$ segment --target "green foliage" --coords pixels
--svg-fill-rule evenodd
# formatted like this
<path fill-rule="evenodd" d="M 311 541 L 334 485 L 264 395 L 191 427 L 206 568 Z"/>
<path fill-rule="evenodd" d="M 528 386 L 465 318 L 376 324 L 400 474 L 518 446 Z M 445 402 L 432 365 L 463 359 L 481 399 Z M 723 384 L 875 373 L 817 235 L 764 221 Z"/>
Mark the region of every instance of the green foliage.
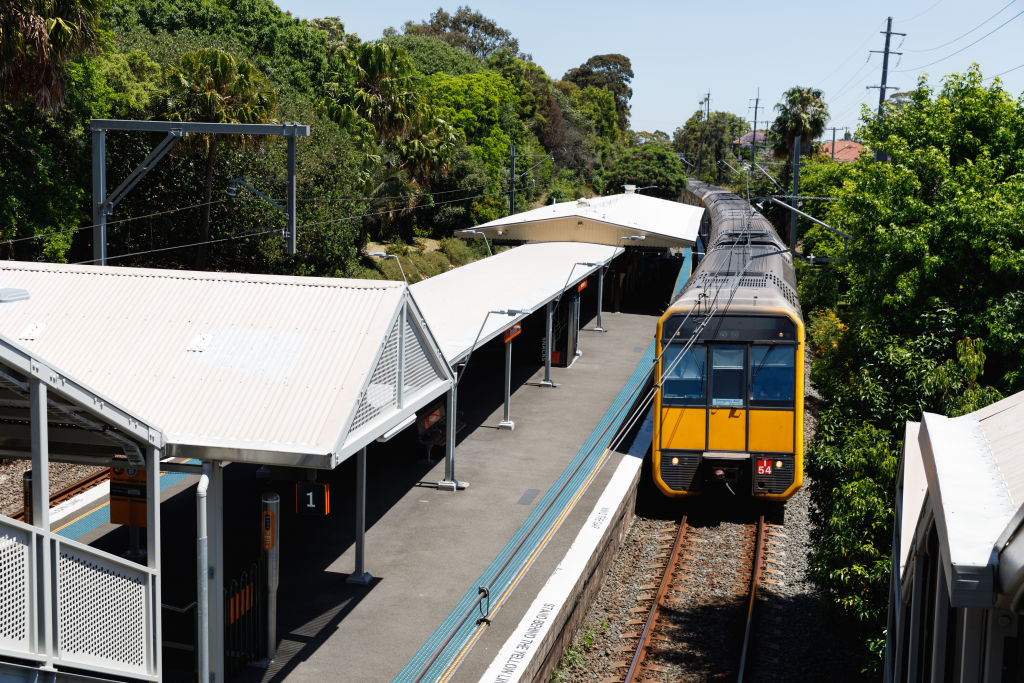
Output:
<path fill-rule="evenodd" d="M 623 131 L 627 129 L 629 121 L 629 101 L 632 96 L 632 90 L 629 85 L 634 76 L 629 58 L 621 54 L 613 53 L 593 56 L 578 67 L 570 69 L 563 75 L 563 81 L 571 82 L 580 89 L 590 86 L 609 90 L 615 98 L 619 129 Z"/>
<path fill-rule="evenodd" d="M 512 36 L 510 32 L 500 27 L 492 20 L 466 6 L 460 6 L 453 16 L 440 8 L 432 14 L 428 20 L 418 23 L 407 21 L 404 26 L 405 34 L 431 36 L 444 41 L 479 58 L 485 58 L 496 50 L 503 48 L 516 55 L 519 50 L 518 40 Z"/>
<path fill-rule="evenodd" d="M 825 399 L 816 436 L 807 454 L 816 512 L 817 545 L 812 557 L 814 575 L 841 608 L 863 626 L 861 634 L 874 653 L 884 620 L 892 532 L 894 481 L 906 421 L 919 420 L 923 410 L 953 416 L 968 413 L 1024 387 L 1024 320 L 1021 316 L 1024 299 L 1024 187 L 1019 149 L 1024 141 L 1024 108 L 996 83 L 986 86 L 977 67 L 947 78 L 938 94 L 922 79 L 899 107 L 888 106 L 884 119 L 869 118 L 859 132 L 870 147 L 883 150 L 892 161 L 878 164 L 865 157 L 850 164 L 812 163 L 807 175 L 816 194 L 839 197 L 819 209 L 826 221 L 852 235 L 845 249 L 826 235 L 808 231 L 804 239 L 839 259 L 830 274 L 838 286 L 831 307 L 808 315 L 809 338 L 818 354 L 810 378 Z M 814 289 L 804 281 L 800 293 Z"/>
<path fill-rule="evenodd" d="M 673 200 L 678 199 L 686 185 L 686 173 L 681 163 L 675 155 L 664 146 L 659 144 L 648 144 L 627 149 L 604 176 L 604 181 L 611 192 L 621 192 L 624 184 L 633 184 L 638 187 L 657 186 L 644 191 L 645 194 Z"/>
<path fill-rule="evenodd" d="M 732 150 L 732 142 L 750 130 L 749 125 L 741 118 L 728 112 L 714 111 L 707 117 L 702 108 L 693 114 L 682 127 L 675 129 L 672 140 L 672 149 L 676 152 L 683 154 L 690 164 L 700 167 L 702 176 L 715 183 L 724 183 L 736 173 L 724 164 L 727 163 L 737 169 L 738 159 Z"/>
<path fill-rule="evenodd" d="M 66 91 L 66 65 L 96 48 L 100 38 L 98 17 L 107 0 L 65 0 L 61 2 L 50 2 L 43 0 L 6 0 L 0 6 L 0 104 L 20 105 L 23 99 L 31 100 L 39 111 L 53 113 L 62 105 Z"/>
<path fill-rule="evenodd" d="M 479 58 L 440 39 L 427 35 L 408 34 L 385 38 L 383 43 L 403 50 L 409 57 L 412 64 L 420 73 L 428 75 L 440 72 L 455 75 L 480 72 L 484 68 Z"/>
<path fill-rule="evenodd" d="M 778 114 L 771 127 L 771 135 L 775 141 L 775 150 L 780 157 L 790 153 L 796 135 L 801 137 L 801 155 L 806 155 L 810 153 L 812 141 L 823 133 L 829 116 L 827 106 L 823 98 L 823 92 L 819 89 L 794 85 L 783 94 L 783 101 L 774 105 Z"/>
<path fill-rule="evenodd" d="M 614 96 L 611 91 L 593 86 L 588 86 L 574 91 L 571 96 L 571 101 L 576 110 L 593 125 L 595 135 L 600 139 L 608 143 L 613 144 L 619 141 L 622 134 L 617 121 L 616 104 Z"/>

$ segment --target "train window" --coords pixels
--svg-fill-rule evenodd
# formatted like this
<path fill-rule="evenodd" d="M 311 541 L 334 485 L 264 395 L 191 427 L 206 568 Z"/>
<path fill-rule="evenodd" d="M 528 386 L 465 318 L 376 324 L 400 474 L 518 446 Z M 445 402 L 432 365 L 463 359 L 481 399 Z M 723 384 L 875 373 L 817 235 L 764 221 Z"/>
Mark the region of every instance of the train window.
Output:
<path fill-rule="evenodd" d="M 784 316 L 715 316 L 702 330 L 700 336 L 701 340 L 737 341 L 745 340 L 792 341 L 796 340 L 796 327 L 793 321 Z M 690 338 L 696 329 L 704 320 L 698 316 L 692 315 L 688 318 L 682 315 L 675 315 L 664 322 L 662 333 L 664 339 L 675 337 L 677 340 L 684 341 Z"/>
<path fill-rule="evenodd" d="M 712 358 L 711 407 L 740 407 L 744 406 L 745 384 L 745 347 L 734 345 L 716 345 L 711 348 Z"/>
<path fill-rule="evenodd" d="M 706 349 L 703 345 L 696 345 L 683 353 L 684 344 L 671 344 L 666 347 L 662 360 L 662 365 L 664 376 L 662 396 L 663 405 L 705 405 Z"/>
<path fill-rule="evenodd" d="M 793 406 L 795 399 L 795 347 L 791 345 L 777 345 L 755 344 L 751 346 L 750 364 L 751 370 L 750 393 L 751 404 L 758 406 Z"/>

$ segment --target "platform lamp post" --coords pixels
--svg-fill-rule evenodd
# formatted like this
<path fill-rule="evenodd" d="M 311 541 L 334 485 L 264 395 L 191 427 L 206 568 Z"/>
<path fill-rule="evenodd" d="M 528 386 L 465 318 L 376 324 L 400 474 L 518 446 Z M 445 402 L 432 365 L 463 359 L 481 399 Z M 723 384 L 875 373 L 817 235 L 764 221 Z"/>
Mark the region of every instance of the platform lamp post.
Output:
<path fill-rule="evenodd" d="M 398 256 L 393 254 L 388 254 L 384 252 L 372 252 L 367 254 L 368 256 L 373 257 L 377 257 L 383 259 L 392 259 L 396 260 L 403 278 L 407 286 L 409 284 L 407 278 L 401 265 L 400 260 Z"/>
<path fill-rule="evenodd" d="M 489 256 L 493 256 L 493 253 L 491 249 L 485 233 L 481 231 L 468 229 L 462 231 L 463 233 L 470 234 L 475 234 L 481 236 L 483 239 Z"/>

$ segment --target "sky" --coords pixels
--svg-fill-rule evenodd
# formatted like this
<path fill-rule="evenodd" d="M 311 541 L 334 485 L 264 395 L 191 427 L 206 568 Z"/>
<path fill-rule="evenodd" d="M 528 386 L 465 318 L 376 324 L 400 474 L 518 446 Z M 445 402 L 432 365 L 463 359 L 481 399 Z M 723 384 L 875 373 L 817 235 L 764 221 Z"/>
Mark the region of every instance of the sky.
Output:
<path fill-rule="evenodd" d="M 893 35 L 890 50 L 904 54 L 890 56 L 888 84 L 904 90 L 913 88 L 923 73 L 936 88 L 946 74 L 963 71 L 976 61 L 986 78 L 1000 74 L 1004 87 L 1016 97 L 1024 91 L 1024 0 L 923 0 L 839 2 L 832 0 L 698 2 L 681 0 L 675 2 L 537 1 L 463 0 L 453 3 L 389 0 L 377 3 L 318 0 L 277 0 L 279 7 L 299 17 L 339 16 L 348 30 L 364 40 L 376 40 L 389 25 L 400 30 L 406 20 L 423 21 L 440 6 L 450 13 L 466 3 L 518 37 L 520 47 L 555 80 L 596 54 L 620 53 L 630 58 L 634 70 L 631 125 L 634 130 L 673 132 L 696 111 L 702 98 L 710 91 L 712 111 L 728 111 L 752 121 L 754 100 L 760 92 L 759 129 L 787 88 L 797 85 L 821 88 L 830 111 L 829 127 L 856 129 L 862 101 L 876 110 L 879 90 L 865 87 L 881 83 L 882 55 L 869 52 L 883 49 L 887 16 L 893 19 L 892 30 L 907 36 Z"/>

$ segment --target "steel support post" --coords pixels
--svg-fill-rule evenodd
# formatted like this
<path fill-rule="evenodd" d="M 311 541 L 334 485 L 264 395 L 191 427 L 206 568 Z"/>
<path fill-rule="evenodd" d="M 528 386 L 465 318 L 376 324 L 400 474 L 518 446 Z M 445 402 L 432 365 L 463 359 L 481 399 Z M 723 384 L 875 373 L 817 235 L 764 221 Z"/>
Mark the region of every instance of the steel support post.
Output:
<path fill-rule="evenodd" d="M 297 212 L 296 189 L 296 137 L 292 135 L 287 138 L 287 164 L 288 168 L 287 189 L 287 215 L 288 225 L 287 246 L 288 254 L 295 254 L 297 249 Z"/>
<path fill-rule="evenodd" d="M 798 206 L 799 184 L 800 149 L 801 141 L 801 137 L 797 135 L 794 139 L 792 157 L 792 169 L 793 173 L 792 186 L 792 196 L 791 205 L 795 210 Z M 792 211 L 790 215 L 789 245 L 790 249 L 796 249 L 797 221 L 797 214 Z"/>
<path fill-rule="evenodd" d="M 457 424 L 457 381 L 452 383 L 452 388 L 448 395 L 446 412 L 445 473 L 445 478 L 438 483 L 438 488 L 446 490 L 459 490 L 467 488 L 470 483 L 458 481 L 455 477 L 454 469 L 455 465 L 455 445 Z"/>
<path fill-rule="evenodd" d="M 92 216 L 93 220 L 93 261 L 98 265 L 106 265 L 107 250 L 106 245 L 106 224 L 107 220 L 104 205 L 106 201 L 105 131 L 105 130 L 92 130 L 92 162 L 93 196 Z"/>
<path fill-rule="evenodd" d="M 152 650 L 149 660 L 153 664 L 150 673 L 157 674 L 161 672 L 162 636 L 161 628 L 162 604 L 162 595 L 160 570 L 161 558 L 160 533 L 160 449 L 150 444 L 146 449 L 147 533 L 147 566 L 155 572 L 151 589 L 157 617 L 154 621 L 151 643 Z"/>
<path fill-rule="evenodd" d="M 498 429 L 505 430 L 514 430 L 515 424 L 510 418 L 511 369 L 512 361 L 512 340 L 505 341 L 505 365 L 504 388 L 504 407 L 503 420 L 498 424 Z"/>
<path fill-rule="evenodd" d="M 597 318 L 596 327 L 591 331 L 602 332 L 606 332 L 606 330 L 603 326 L 602 318 L 603 298 L 604 280 L 607 267 L 602 267 L 599 272 L 597 302 Z"/>
<path fill-rule="evenodd" d="M 33 525 L 45 533 L 38 544 L 37 565 L 37 577 L 42 587 L 40 604 L 36 605 L 38 630 L 36 636 L 45 656 L 44 669 L 52 670 L 55 648 L 52 636 L 54 632 L 53 613 L 54 600 L 50 558 L 51 544 L 46 534 L 50 531 L 48 428 L 47 405 L 47 386 L 40 380 L 33 378 L 30 382 L 30 406 L 32 470 L 32 505 Z"/>
<path fill-rule="evenodd" d="M 196 496 L 197 528 L 197 613 L 198 622 L 197 645 L 197 669 L 200 683 L 210 683 L 210 625 L 209 574 L 207 501 L 211 470 L 211 465 L 207 462 L 203 467 L 203 472 L 198 483 Z"/>
<path fill-rule="evenodd" d="M 373 577 L 369 572 L 365 571 L 365 537 L 366 477 L 367 448 L 364 446 L 357 455 L 356 496 L 356 528 L 355 559 L 354 572 L 346 579 L 348 583 L 366 585 L 370 583 Z"/>
<path fill-rule="evenodd" d="M 553 324 L 554 302 L 548 302 L 546 306 L 546 329 L 545 356 L 544 360 L 545 364 L 545 370 L 544 379 L 539 383 L 541 386 L 552 387 L 557 386 L 551 378 L 551 357 L 553 350 Z"/>
<path fill-rule="evenodd" d="M 225 625 L 224 602 L 224 536 L 223 513 L 223 468 L 220 463 L 213 463 L 210 472 L 210 482 L 207 500 L 207 519 L 209 526 L 209 545 L 208 552 L 209 560 L 208 575 L 209 597 L 209 625 L 211 680 L 219 683 L 225 681 L 225 654 L 224 637 Z"/>

